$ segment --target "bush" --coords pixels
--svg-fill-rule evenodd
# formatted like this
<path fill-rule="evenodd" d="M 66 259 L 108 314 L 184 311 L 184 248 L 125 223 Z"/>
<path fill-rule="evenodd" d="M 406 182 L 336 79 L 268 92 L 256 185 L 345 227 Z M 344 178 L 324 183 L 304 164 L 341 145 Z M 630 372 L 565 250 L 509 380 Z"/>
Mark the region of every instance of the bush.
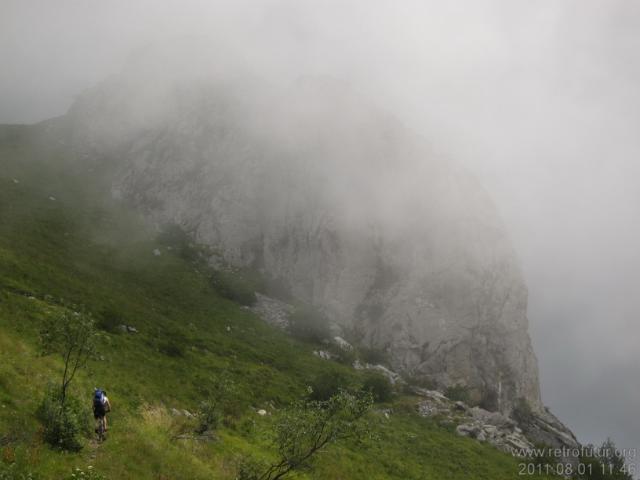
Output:
<path fill-rule="evenodd" d="M 437 389 L 436 383 L 432 380 L 426 377 L 417 375 L 407 375 L 402 377 L 406 382 L 404 390 L 406 394 L 413 394 L 411 387 L 415 387 L 422 388 L 429 390 L 433 390 Z"/>
<path fill-rule="evenodd" d="M 322 343 L 328 340 L 331 336 L 328 319 L 315 309 L 308 307 L 303 308 L 298 308 L 291 316 L 289 320 L 289 331 L 291 335 L 300 340 L 313 343 Z"/>
<path fill-rule="evenodd" d="M 364 419 L 372 404 L 371 395 L 363 392 L 353 394 L 342 391 L 325 401 L 303 401 L 297 402 L 280 412 L 275 423 L 275 443 L 278 453 L 278 460 L 264 471 L 260 478 L 267 480 L 273 480 L 285 477 L 297 470 L 303 470 L 311 467 L 317 454 L 331 444 L 344 439 L 359 440 L 370 434 L 369 425 Z"/>
<path fill-rule="evenodd" d="M 367 392 L 370 392 L 376 402 L 385 402 L 390 400 L 393 392 L 391 383 L 389 381 L 384 375 L 372 372 L 367 375 L 364 381 L 362 389 Z"/>
<path fill-rule="evenodd" d="M 343 373 L 327 371 L 319 375 L 311 382 L 310 387 L 309 399 L 317 401 L 325 401 L 339 393 L 340 391 L 348 388 L 350 383 L 347 377 Z"/>
<path fill-rule="evenodd" d="M 263 472 L 269 467 L 263 462 L 258 460 L 251 456 L 244 456 L 238 460 L 236 467 L 236 480 L 259 480 L 262 476 Z"/>
<path fill-rule="evenodd" d="M 452 386 L 447 387 L 444 393 L 446 397 L 453 401 L 460 401 L 468 403 L 470 398 L 470 393 L 468 387 L 460 384 L 457 384 Z"/>
<path fill-rule="evenodd" d="M 184 344 L 181 339 L 174 339 L 172 338 L 161 344 L 159 348 L 160 352 L 170 357 L 177 358 L 181 358 L 185 356 L 186 349 Z"/>
<path fill-rule="evenodd" d="M 633 476 L 636 470 L 634 463 L 627 464 L 626 459 L 621 450 L 616 448 L 615 444 L 611 439 L 607 439 L 599 448 L 593 445 L 586 445 L 584 450 L 587 454 L 580 457 L 580 462 L 587 466 L 585 475 L 580 479 L 589 480 L 633 480 Z M 591 455 L 590 452 L 598 452 L 598 455 Z M 633 459 L 630 453 L 629 460 Z"/>
<path fill-rule="evenodd" d="M 238 274 L 236 275 L 226 272 L 218 271 L 211 278 L 211 284 L 215 291 L 222 297 L 244 306 L 254 306 L 257 300 L 255 293 L 255 289 L 250 281 Z"/>
<path fill-rule="evenodd" d="M 520 398 L 516 400 L 512 413 L 513 418 L 523 430 L 533 422 L 534 416 L 533 411 L 529 403 L 524 398 Z"/>
<path fill-rule="evenodd" d="M 388 355 L 383 349 L 371 347 L 360 347 L 358 350 L 360 358 L 363 362 L 374 365 L 382 364 L 384 365 L 388 364 Z"/>
<path fill-rule="evenodd" d="M 196 432 L 201 434 L 209 430 L 216 430 L 221 420 L 228 426 L 232 426 L 235 422 L 242 414 L 247 407 L 246 395 L 243 394 L 237 384 L 230 378 L 226 376 L 221 377 L 212 383 L 210 388 L 203 389 L 203 394 L 207 397 L 200 405 L 198 413 L 198 417 L 199 423 Z"/>
<path fill-rule="evenodd" d="M 199 257 L 199 252 L 197 247 L 193 244 L 189 235 L 178 225 L 174 224 L 170 224 L 165 226 L 157 237 L 157 242 L 161 244 L 175 249 L 178 255 L 185 260 L 190 261 L 196 261 Z"/>
<path fill-rule="evenodd" d="M 96 323 L 96 327 L 104 331 L 111 333 L 118 333 L 120 325 L 125 324 L 122 315 L 118 311 L 111 307 L 106 307 L 101 311 Z"/>
<path fill-rule="evenodd" d="M 52 385 L 47 390 L 38 411 L 38 416 L 44 427 L 43 433 L 45 441 L 51 446 L 70 451 L 79 451 L 82 447 L 81 436 L 89 434 L 91 427 L 90 420 L 91 416 L 88 407 L 83 407 L 83 403 L 68 394 L 63 404 L 61 400 L 60 389 Z"/>
<path fill-rule="evenodd" d="M 201 434 L 206 433 L 204 432 L 215 430 L 218 426 L 220 416 L 217 403 L 212 399 L 208 399 L 202 402 L 201 402 L 197 416 L 198 420 L 198 425 L 196 429 L 196 433 Z"/>
<path fill-rule="evenodd" d="M 333 356 L 336 361 L 344 365 L 352 366 L 357 358 L 357 354 L 353 348 L 349 349 L 343 348 L 333 345 L 328 349 Z"/>

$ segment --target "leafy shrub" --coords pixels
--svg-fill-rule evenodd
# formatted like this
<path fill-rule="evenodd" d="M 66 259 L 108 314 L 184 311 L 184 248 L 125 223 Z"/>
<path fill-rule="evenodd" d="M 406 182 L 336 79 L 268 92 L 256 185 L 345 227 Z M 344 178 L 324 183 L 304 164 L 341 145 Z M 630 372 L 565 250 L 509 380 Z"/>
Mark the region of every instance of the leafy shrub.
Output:
<path fill-rule="evenodd" d="M 512 415 L 513 419 L 517 422 L 519 426 L 526 430 L 526 427 L 530 425 L 534 418 L 533 410 L 527 400 L 523 398 L 518 398 L 515 403 L 514 407 L 512 411 Z"/>
<path fill-rule="evenodd" d="M 251 456 L 244 456 L 239 459 L 236 466 L 236 480 L 257 480 L 261 479 L 263 473 L 268 467 L 265 463 Z"/>
<path fill-rule="evenodd" d="M 468 403 L 470 399 L 470 395 L 469 388 L 461 384 L 458 384 L 447 387 L 444 393 L 446 397 L 453 401 L 460 401 Z"/>
<path fill-rule="evenodd" d="M 330 353 L 332 354 L 334 359 L 338 362 L 344 365 L 352 366 L 355 361 L 356 361 L 357 357 L 356 351 L 352 348 L 351 349 L 341 348 L 338 346 L 334 345 L 329 348 Z"/>
<path fill-rule="evenodd" d="M 199 257 L 199 252 L 197 247 L 193 244 L 189 235 L 178 225 L 174 224 L 170 224 L 165 226 L 161 231 L 157 237 L 157 242 L 163 245 L 170 247 L 175 250 L 180 257 L 188 261 L 196 261 Z"/>
<path fill-rule="evenodd" d="M 243 394 L 238 386 L 230 377 L 223 376 L 214 381 L 209 388 L 204 389 L 203 393 L 207 397 L 200 405 L 198 412 L 198 426 L 195 431 L 200 434 L 210 430 L 215 430 L 221 420 L 228 426 L 232 426 L 236 420 L 240 417 L 248 405 L 245 399 L 247 396 Z"/>
<path fill-rule="evenodd" d="M 338 394 L 341 390 L 345 390 L 349 385 L 349 379 L 343 374 L 338 372 L 326 371 L 315 377 L 310 386 L 309 399 L 317 401 L 325 401 Z"/>
<path fill-rule="evenodd" d="M 96 322 L 96 327 L 104 331 L 111 333 L 118 333 L 120 325 L 125 324 L 122 315 L 116 310 L 112 307 L 105 307 L 100 313 Z"/>
<path fill-rule="evenodd" d="M 381 364 L 385 365 L 389 363 L 387 353 L 383 349 L 371 347 L 360 347 L 358 350 L 359 356 L 362 361 L 369 364 L 376 365 Z"/>
<path fill-rule="evenodd" d="M 584 449 L 585 455 L 580 457 L 580 462 L 586 465 L 585 474 L 580 480 L 633 480 L 636 469 L 633 463 L 627 464 L 626 459 L 622 451 L 616 447 L 615 443 L 610 439 L 606 439 L 600 447 L 592 445 L 587 445 Z M 594 455 L 590 454 L 589 452 L 598 452 Z M 630 453 L 629 458 L 633 457 Z"/>
<path fill-rule="evenodd" d="M 372 394 L 373 398 L 376 402 L 385 402 L 391 399 L 393 391 L 392 386 L 387 377 L 379 373 L 372 372 L 367 374 L 362 387 L 363 390 Z"/>
<path fill-rule="evenodd" d="M 373 402 L 370 394 L 362 392 L 355 394 L 342 391 L 325 401 L 299 401 L 282 411 L 278 416 L 275 427 L 275 443 L 279 458 L 263 472 L 259 478 L 266 480 L 273 480 L 282 478 L 297 470 L 308 469 L 319 452 L 332 443 L 345 439 L 360 439 L 369 433 L 369 426 L 363 419 Z"/>
<path fill-rule="evenodd" d="M 185 345 L 181 339 L 172 338 L 162 343 L 159 348 L 160 352 L 170 357 L 177 358 L 181 358 L 185 356 L 186 350 Z"/>
<path fill-rule="evenodd" d="M 313 343 L 321 343 L 327 341 L 331 336 L 328 319 L 315 309 L 309 307 L 297 308 L 291 316 L 289 320 L 289 331 L 291 335 L 300 340 Z"/>
<path fill-rule="evenodd" d="M 257 300 L 255 293 L 255 289 L 251 282 L 243 276 L 239 274 L 235 275 L 227 272 L 217 271 L 211 278 L 211 284 L 215 291 L 222 297 L 245 306 L 254 306 Z"/>
<path fill-rule="evenodd" d="M 220 420 L 220 416 L 217 403 L 211 398 L 201 402 L 197 415 L 198 421 L 198 425 L 196 428 L 196 433 L 202 434 L 208 431 L 211 431 L 216 429 Z"/>
<path fill-rule="evenodd" d="M 88 407 L 84 407 L 82 402 L 75 398 L 67 395 L 64 402 L 61 401 L 60 389 L 56 386 L 51 385 L 47 390 L 37 413 L 39 418 L 43 425 L 44 440 L 50 445 L 64 450 L 77 451 L 82 448 L 81 437 L 88 434 L 90 430 L 90 412 Z"/>

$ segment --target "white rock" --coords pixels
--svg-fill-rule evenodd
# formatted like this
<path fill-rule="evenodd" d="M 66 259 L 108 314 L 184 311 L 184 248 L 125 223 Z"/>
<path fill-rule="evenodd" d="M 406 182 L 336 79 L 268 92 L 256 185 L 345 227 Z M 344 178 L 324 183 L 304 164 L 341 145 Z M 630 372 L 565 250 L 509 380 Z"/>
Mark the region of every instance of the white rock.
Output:
<path fill-rule="evenodd" d="M 313 352 L 313 354 L 320 358 L 325 360 L 329 360 L 332 358 L 332 354 L 330 352 L 323 350 L 317 350 Z"/>
<path fill-rule="evenodd" d="M 344 350 L 351 350 L 353 349 L 352 345 L 341 337 L 339 336 L 335 336 L 334 338 L 334 342 L 336 343 L 338 347 Z"/>
<path fill-rule="evenodd" d="M 251 307 L 247 307 L 247 309 L 251 310 L 267 323 L 282 329 L 286 329 L 289 325 L 289 318 L 295 310 L 293 306 L 281 301 L 256 292 L 256 303 Z"/>
<path fill-rule="evenodd" d="M 438 391 L 419 388 L 413 388 L 414 392 L 418 395 L 433 400 L 440 402 L 448 402 L 449 400 L 445 395 Z"/>
<path fill-rule="evenodd" d="M 389 380 L 391 384 L 396 384 L 400 379 L 400 375 L 396 373 L 384 366 L 379 364 L 377 365 L 368 365 L 366 366 L 368 369 L 377 371 L 383 374 Z"/>
<path fill-rule="evenodd" d="M 484 425 L 483 428 L 484 431 L 487 435 L 492 436 L 496 434 L 497 432 L 497 427 L 492 425 Z"/>
<path fill-rule="evenodd" d="M 159 256 L 161 255 L 161 251 L 157 248 L 153 250 L 153 252 L 154 256 Z"/>

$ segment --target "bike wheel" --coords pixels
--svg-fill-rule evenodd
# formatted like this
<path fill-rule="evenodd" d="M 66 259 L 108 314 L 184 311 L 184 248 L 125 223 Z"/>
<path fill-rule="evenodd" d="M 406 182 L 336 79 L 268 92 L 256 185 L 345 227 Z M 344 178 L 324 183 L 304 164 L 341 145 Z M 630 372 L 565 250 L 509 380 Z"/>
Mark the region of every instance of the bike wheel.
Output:
<path fill-rule="evenodd" d="M 105 439 L 105 434 L 104 419 L 102 419 L 99 421 L 98 430 L 98 440 L 99 442 L 103 442 Z"/>

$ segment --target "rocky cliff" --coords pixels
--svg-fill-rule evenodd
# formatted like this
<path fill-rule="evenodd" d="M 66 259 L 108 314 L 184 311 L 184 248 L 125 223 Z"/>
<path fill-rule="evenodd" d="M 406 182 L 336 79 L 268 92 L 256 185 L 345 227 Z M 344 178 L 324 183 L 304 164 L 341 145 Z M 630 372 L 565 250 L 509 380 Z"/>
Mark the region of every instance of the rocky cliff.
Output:
<path fill-rule="evenodd" d="M 179 224 L 199 242 L 214 247 L 211 262 L 258 268 L 300 300 L 314 305 L 361 343 L 386 350 L 395 369 L 427 378 L 442 387 L 459 383 L 468 386 L 475 397 L 507 412 L 517 398 L 526 398 L 535 409 L 541 409 L 536 360 L 527 331 L 527 291 L 512 248 L 492 202 L 477 181 L 449 160 L 434 153 L 424 140 L 338 82 L 327 79 L 304 79 L 285 89 L 265 86 L 251 77 L 158 82 L 151 71 L 140 68 L 127 75 L 114 78 L 81 96 L 63 120 L 71 141 L 84 156 L 113 164 L 112 193 L 131 202 L 158 225 Z"/>

